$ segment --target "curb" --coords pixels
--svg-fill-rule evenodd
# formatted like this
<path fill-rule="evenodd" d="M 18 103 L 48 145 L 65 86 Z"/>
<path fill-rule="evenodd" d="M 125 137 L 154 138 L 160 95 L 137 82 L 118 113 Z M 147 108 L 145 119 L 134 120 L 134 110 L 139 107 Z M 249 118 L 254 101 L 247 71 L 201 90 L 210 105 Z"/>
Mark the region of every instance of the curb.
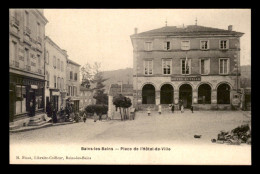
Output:
<path fill-rule="evenodd" d="M 73 122 L 65 122 L 63 123 L 46 123 L 40 126 L 36 126 L 32 127 L 31 126 L 29 127 L 23 128 L 25 129 L 10 130 L 9 129 L 9 133 L 15 133 L 29 131 L 37 129 L 39 129 L 53 126 L 57 126 L 69 124 L 73 124 Z"/>

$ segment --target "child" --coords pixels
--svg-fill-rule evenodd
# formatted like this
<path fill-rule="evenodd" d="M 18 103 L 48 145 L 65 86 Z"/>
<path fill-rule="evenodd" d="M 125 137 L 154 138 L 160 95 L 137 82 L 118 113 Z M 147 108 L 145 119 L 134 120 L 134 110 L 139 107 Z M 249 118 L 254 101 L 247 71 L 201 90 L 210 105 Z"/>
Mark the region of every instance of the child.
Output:
<path fill-rule="evenodd" d="M 191 110 L 193 114 L 193 106 L 191 104 Z"/>
<path fill-rule="evenodd" d="M 161 114 L 161 105 L 159 103 L 158 112 L 160 116 Z"/>
<path fill-rule="evenodd" d="M 151 112 L 151 110 L 149 106 L 147 109 L 148 116 L 150 116 Z"/>
<path fill-rule="evenodd" d="M 181 108 L 181 113 L 185 112 L 184 111 L 184 107 L 182 103 Z"/>
<path fill-rule="evenodd" d="M 84 111 L 83 118 L 84 124 L 86 121 L 86 113 Z"/>

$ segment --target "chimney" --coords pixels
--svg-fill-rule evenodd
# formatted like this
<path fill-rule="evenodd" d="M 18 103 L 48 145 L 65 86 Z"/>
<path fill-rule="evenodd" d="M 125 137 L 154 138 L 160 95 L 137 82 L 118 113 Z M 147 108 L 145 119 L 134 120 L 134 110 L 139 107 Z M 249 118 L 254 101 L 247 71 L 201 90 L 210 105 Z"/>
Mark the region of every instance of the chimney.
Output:
<path fill-rule="evenodd" d="M 133 29 L 135 30 L 135 34 L 137 34 L 138 30 L 138 28 Z"/>
<path fill-rule="evenodd" d="M 232 25 L 229 25 L 228 28 L 229 31 L 232 31 Z"/>

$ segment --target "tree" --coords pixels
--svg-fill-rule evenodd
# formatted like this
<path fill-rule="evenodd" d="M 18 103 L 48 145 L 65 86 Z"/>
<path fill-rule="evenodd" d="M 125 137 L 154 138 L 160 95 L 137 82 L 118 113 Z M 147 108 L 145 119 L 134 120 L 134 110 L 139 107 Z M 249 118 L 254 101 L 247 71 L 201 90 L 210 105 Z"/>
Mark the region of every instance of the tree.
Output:
<path fill-rule="evenodd" d="M 92 69 L 93 70 L 92 66 L 88 63 L 83 66 L 81 68 L 82 81 L 81 86 L 83 86 L 89 89 L 91 86 L 91 82 L 93 79 L 93 73 Z"/>
<path fill-rule="evenodd" d="M 103 72 L 100 71 L 101 63 L 99 63 L 95 62 L 93 67 L 94 77 L 92 81 L 92 83 L 96 84 L 96 87 L 93 89 L 95 89 L 95 93 L 93 97 L 94 98 L 96 99 L 96 104 L 103 104 L 108 105 L 108 98 L 107 94 L 104 93 L 105 89 L 104 90 L 105 85 L 102 83 L 108 79 L 106 79 L 103 78 Z"/>
<path fill-rule="evenodd" d="M 126 112 L 127 110 L 132 104 L 130 99 L 126 97 L 121 94 L 114 96 L 113 99 L 113 103 L 116 107 L 116 112 L 119 107 L 121 119 L 122 121 L 128 119 L 127 113 Z M 125 115 L 122 115 L 121 107 L 122 109 L 123 107 L 123 114 Z"/>

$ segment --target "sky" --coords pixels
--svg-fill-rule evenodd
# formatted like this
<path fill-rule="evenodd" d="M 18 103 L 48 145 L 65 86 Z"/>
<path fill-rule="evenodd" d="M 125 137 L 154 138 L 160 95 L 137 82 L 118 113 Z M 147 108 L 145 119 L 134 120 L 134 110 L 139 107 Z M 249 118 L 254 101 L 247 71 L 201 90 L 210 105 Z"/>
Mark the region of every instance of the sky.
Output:
<path fill-rule="evenodd" d="M 228 29 L 228 25 L 233 25 L 233 30 L 240 32 L 245 33 L 241 38 L 241 57 L 240 55 L 241 65 L 251 65 L 251 9 L 44 9 L 44 14 L 48 21 L 45 28 L 45 35 L 48 36 L 63 49 L 67 50 L 70 59 L 82 65 L 88 63 L 101 62 L 101 70 L 104 71 L 121 69 L 133 67 L 133 49 L 130 37 L 130 35 L 134 34 L 134 28 L 138 28 L 138 33 L 158 28 L 164 27 L 167 19 L 167 26 L 194 25 L 197 17 L 197 25 L 222 29 Z"/>

